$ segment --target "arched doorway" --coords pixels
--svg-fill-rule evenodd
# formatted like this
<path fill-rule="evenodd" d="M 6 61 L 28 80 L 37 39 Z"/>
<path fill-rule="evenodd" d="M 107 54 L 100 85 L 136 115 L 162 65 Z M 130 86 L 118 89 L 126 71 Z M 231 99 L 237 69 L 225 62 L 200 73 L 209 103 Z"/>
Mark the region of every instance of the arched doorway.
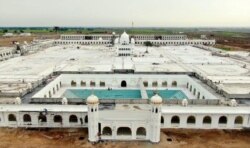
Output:
<path fill-rule="evenodd" d="M 221 116 L 219 119 L 219 124 L 227 124 L 227 117 L 225 116 Z"/>
<path fill-rule="evenodd" d="M 138 139 L 140 138 L 144 138 L 146 135 L 146 129 L 143 127 L 139 127 L 136 132 L 136 135 Z"/>
<path fill-rule="evenodd" d="M 102 131 L 102 134 L 106 136 L 111 136 L 112 135 L 112 131 L 110 127 L 104 127 Z"/>
<path fill-rule="evenodd" d="M 203 119 L 203 124 L 211 124 L 212 122 L 212 120 L 210 116 L 205 116 Z"/>
<path fill-rule="evenodd" d="M 187 124 L 195 124 L 196 122 L 196 120 L 194 116 L 189 116 L 187 119 Z"/>
<path fill-rule="evenodd" d="M 177 87 L 177 82 L 175 81 L 172 82 L 172 87 Z"/>
<path fill-rule="evenodd" d="M 45 115 L 41 114 L 38 116 L 38 121 L 41 122 L 47 122 L 47 119 Z"/>
<path fill-rule="evenodd" d="M 161 116 L 161 123 L 163 126 L 164 122 L 164 118 L 165 117 Z"/>
<path fill-rule="evenodd" d="M 130 128 L 128 127 L 119 127 L 117 131 L 117 135 L 119 136 L 120 135 L 124 135 L 128 136 L 132 135 L 132 132 Z"/>
<path fill-rule="evenodd" d="M 243 117 L 241 116 L 237 116 L 234 121 L 234 124 L 237 125 L 242 125 L 243 123 Z"/>
<path fill-rule="evenodd" d="M 127 87 L 127 84 L 125 80 L 124 79 L 121 83 L 121 87 Z"/>
<path fill-rule="evenodd" d="M 31 122 L 31 116 L 29 114 L 25 114 L 23 117 L 23 121 L 26 122 Z"/>
<path fill-rule="evenodd" d="M 179 124 L 180 122 L 180 118 L 177 116 L 173 116 L 171 120 L 171 124 Z"/>
<path fill-rule="evenodd" d="M 86 123 L 88 123 L 88 115 L 86 115 L 84 121 Z"/>
<path fill-rule="evenodd" d="M 17 121 L 16 118 L 17 117 L 13 114 L 9 114 L 8 117 L 8 121 Z"/>
<path fill-rule="evenodd" d="M 70 115 L 69 120 L 70 123 L 77 123 L 78 121 L 78 119 L 76 115 Z"/>
<path fill-rule="evenodd" d="M 55 115 L 54 118 L 54 122 L 57 123 L 62 123 L 62 117 L 59 115 Z"/>

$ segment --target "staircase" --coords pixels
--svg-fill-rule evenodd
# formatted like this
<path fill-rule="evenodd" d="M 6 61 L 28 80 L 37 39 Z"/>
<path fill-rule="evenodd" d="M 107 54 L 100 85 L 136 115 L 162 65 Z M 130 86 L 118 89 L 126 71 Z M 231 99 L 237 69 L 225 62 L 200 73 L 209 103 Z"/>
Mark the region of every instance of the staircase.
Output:
<path fill-rule="evenodd" d="M 148 96 L 146 90 L 144 86 L 141 78 L 139 78 L 139 83 L 138 81 L 139 85 L 142 99 L 148 99 Z"/>

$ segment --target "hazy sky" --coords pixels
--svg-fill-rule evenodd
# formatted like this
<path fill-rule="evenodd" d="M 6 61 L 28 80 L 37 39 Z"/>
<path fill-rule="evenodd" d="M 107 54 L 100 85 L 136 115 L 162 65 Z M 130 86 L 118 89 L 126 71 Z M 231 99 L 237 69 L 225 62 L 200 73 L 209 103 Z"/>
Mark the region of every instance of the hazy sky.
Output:
<path fill-rule="evenodd" d="M 250 0 L 0 0 L 0 26 L 103 26 L 126 27 L 130 27 L 133 21 L 135 27 L 145 26 L 146 27 L 189 27 L 208 26 L 231 27 L 235 26 L 250 27 Z"/>

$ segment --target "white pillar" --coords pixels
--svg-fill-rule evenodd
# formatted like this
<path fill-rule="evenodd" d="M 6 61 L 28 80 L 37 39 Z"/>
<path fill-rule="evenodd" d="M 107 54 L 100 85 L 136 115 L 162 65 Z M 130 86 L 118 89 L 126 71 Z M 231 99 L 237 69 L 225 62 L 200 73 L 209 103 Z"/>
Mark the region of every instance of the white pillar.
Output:
<path fill-rule="evenodd" d="M 99 99 L 94 95 L 92 95 L 87 98 L 88 112 L 88 131 L 89 141 L 91 142 L 95 142 L 99 140 L 98 131 L 99 115 L 99 108 L 98 110 L 99 103 Z"/>
<path fill-rule="evenodd" d="M 88 104 L 88 130 L 89 140 L 90 142 L 94 142 L 98 141 L 99 137 L 98 136 L 98 121 L 99 115 L 98 104 Z"/>
<path fill-rule="evenodd" d="M 160 137 L 161 121 L 161 104 L 155 105 L 157 104 L 152 104 L 153 111 L 151 111 L 151 131 L 150 136 L 151 134 L 150 140 L 152 143 L 156 143 L 160 142 Z"/>
<path fill-rule="evenodd" d="M 151 98 L 151 117 L 150 134 L 150 140 L 152 143 L 156 143 L 160 142 L 160 133 L 161 125 L 160 121 L 161 123 L 162 105 L 162 98 L 158 95 L 156 95 Z"/>

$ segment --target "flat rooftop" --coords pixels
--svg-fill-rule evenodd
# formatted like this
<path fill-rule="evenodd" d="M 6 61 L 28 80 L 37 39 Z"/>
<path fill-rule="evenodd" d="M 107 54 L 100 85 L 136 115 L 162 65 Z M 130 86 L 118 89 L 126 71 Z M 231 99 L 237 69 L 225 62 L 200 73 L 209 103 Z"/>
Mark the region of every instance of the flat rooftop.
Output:
<path fill-rule="evenodd" d="M 152 73 L 152 72 L 186 73 L 195 72 L 212 81 L 220 81 L 221 84 L 225 84 L 232 79 L 234 84 L 245 83 L 250 84 L 250 66 L 244 67 L 242 61 L 228 57 L 212 56 L 211 52 L 191 46 L 175 46 L 153 47 L 148 48 L 149 53 L 145 53 L 148 47 L 139 46 L 135 46 L 134 52 L 137 56 L 126 58 L 116 57 L 115 49 L 103 46 L 81 46 L 78 50 L 76 45 L 66 45 L 64 46 L 57 46 L 48 48 L 44 50 L 41 50 L 36 53 L 24 56 L 14 58 L 0 62 L 0 83 L 8 83 L 12 82 L 34 83 L 40 81 L 53 72 L 97 72 L 112 72 L 113 69 L 132 68 L 137 72 Z M 241 92 L 240 89 L 231 89 L 230 92 L 234 94 Z M 247 57 L 246 53 L 230 53 L 235 54 L 243 55 Z M 245 85 L 247 90 L 249 85 Z M 225 77 L 229 79 L 225 81 Z M 238 77 L 244 77 L 244 79 Z"/>

